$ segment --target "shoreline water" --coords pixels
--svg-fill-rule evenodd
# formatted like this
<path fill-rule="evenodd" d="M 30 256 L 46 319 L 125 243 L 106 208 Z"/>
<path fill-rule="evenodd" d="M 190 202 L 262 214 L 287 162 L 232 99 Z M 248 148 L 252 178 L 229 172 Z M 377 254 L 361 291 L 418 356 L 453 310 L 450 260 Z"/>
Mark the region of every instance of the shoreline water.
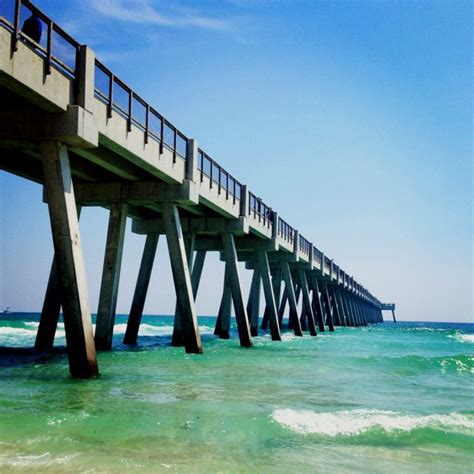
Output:
<path fill-rule="evenodd" d="M 360 328 L 337 328 L 336 332 L 298 338 L 284 329 L 282 343 L 272 342 L 269 334 L 256 337 L 252 349 L 240 349 L 235 326 L 229 340 L 219 340 L 212 335 L 214 318 L 199 317 L 203 335 L 204 355 L 188 355 L 180 348 L 170 347 L 172 317 L 145 316 L 138 346 L 130 350 L 121 344 L 126 318 L 118 315 L 113 351 L 99 354 L 101 374 L 96 380 L 80 381 L 69 378 L 65 350 L 43 360 L 24 360 L 0 365 L 0 471 L 59 472 L 69 471 L 112 472 L 286 472 L 290 469 L 299 472 L 468 472 L 473 465 L 474 415 L 472 405 L 474 367 L 473 325 L 448 323 L 389 323 Z M 4 347 L 7 339 L 16 345 L 12 351 L 30 351 L 23 346 L 33 342 L 39 315 L 28 313 L 8 321 L 0 317 L 0 346 Z M 63 328 L 60 322 L 57 343 L 61 347 Z"/>

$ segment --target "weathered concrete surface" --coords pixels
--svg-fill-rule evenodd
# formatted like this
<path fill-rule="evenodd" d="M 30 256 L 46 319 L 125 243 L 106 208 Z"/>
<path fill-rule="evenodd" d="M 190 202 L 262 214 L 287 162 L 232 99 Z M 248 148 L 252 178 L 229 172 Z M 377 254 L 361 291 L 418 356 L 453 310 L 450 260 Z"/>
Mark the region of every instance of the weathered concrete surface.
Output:
<path fill-rule="evenodd" d="M 97 374 L 98 370 L 92 327 L 91 317 L 77 213 L 69 161 L 66 148 L 58 142 L 43 142 L 41 146 L 43 157 L 43 165 L 45 184 L 48 197 L 48 203 L 55 253 L 55 261 L 57 266 L 62 294 L 62 302 L 70 371 L 73 376 L 82 377 L 89 377 Z"/>

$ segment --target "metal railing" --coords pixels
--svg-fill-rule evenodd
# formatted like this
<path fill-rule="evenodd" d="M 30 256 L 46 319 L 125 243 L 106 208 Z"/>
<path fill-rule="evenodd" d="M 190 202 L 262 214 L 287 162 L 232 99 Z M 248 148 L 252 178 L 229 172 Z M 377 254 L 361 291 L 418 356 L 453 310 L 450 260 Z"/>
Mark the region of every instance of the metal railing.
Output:
<path fill-rule="evenodd" d="M 310 256 L 311 248 L 312 244 L 306 239 L 302 236 L 300 234 L 299 239 L 299 247 L 300 251 L 306 255 Z"/>
<path fill-rule="evenodd" d="M 136 126 L 144 132 L 144 142 L 148 143 L 150 137 L 160 144 L 160 154 L 163 154 L 163 147 L 165 147 L 173 153 L 173 162 L 176 162 L 177 155 L 186 161 L 188 141 L 187 137 L 151 106 L 135 92 L 100 62 L 101 61 L 95 60 L 95 96 L 107 105 L 107 112 L 108 118 L 112 118 L 112 111 L 116 111 L 127 120 L 128 131 L 131 131 L 132 124 Z"/>
<path fill-rule="evenodd" d="M 248 215 L 252 216 L 260 222 L 265 226 L 270 227 L 273 223 L 273 213 L 272 209 L 263 202 L 260 198 L 256 197 L 253 193 L 249 192 L 248 195 Z"/>
<path fill-rule="evenodd" d="M 320 266 L 321 264 L 322 252 L 321 252 L 316 248 L 318 247 L 313 246 L 313 258 Z"/>
<path fill-rule="evenodd" d="M 278 220 L 278 236 L 282 238 L 286 241 L 290 243 L 294 243 L 295 233 L 296 233 L 295 229 L 291 227 L 288 223 L 279 217 Z"/>
<path fill-rule="evenodd" d="M 18 51 L 18 42 L 21 41 L 35 50 L 37 54 L 44 58 L 45 75 L 50 75 L 53 67 L 71 79 L 75 79 L 78 62 L 80 44 L 55 23 L 46 15 L 28 0 L 2 0 L 0 3 L 0 23 L 12 32 L 12 53 Z M 32 14 L 36 15 L 41 23 L 42 31 L 41 37 L 38 43 L 22 31 L 22 25 L 27 18 Z"/>
<path fill-rule="evenodd" d="M 331 263 L 330 259 L 325 256 L 324 257 L 324 268 L 327 269 L 328 273 L 330 271 Z"/>
<path fill-rule="evenodd" d="M 236 201 L 241 199 L 242 187 L 241 183 L 226 171 L 203 151 L 199 147 L 198 152 L 197 168 L 200 172 L 200 179 L 202 183 L 204 175 L 209 178 L 210 188 L 212 189 L 213 185 L 217 185 L 219 195 L 224 191 L 228 200 L 230 195 L 232 197 L 234 205 Z"/>

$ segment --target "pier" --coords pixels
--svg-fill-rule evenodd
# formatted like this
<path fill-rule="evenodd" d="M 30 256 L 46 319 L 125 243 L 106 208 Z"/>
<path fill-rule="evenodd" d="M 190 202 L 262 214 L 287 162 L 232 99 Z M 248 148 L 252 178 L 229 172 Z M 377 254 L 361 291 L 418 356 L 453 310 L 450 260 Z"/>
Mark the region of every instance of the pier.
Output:
<path fill-rule="evenodd" d="M 133 220 L 132 231 L 143 236 L 143 253 L 124 340 L 125 344 L 136 344 L 159 237 L 166 239 L 176 294 L 176 305 L 172 343 L 190 353 L 202 353 L 195 301 L 207 252 L 218 252 L 225 270 L 225 277 L 215 330 L 216 337 L 229 338 L 232 305 L 235 313 L 240 345 L 248 348 L 261 330 L 270 330 L 272 341 L 280 341 L 284 316 L 288 313 L 288 326 L 297 337 L 306 333 L 312 336 L 344 326 L 356 327 L 383 322 L 382 310 L 396 308 L 382 303 L 304 234 L 290 225 L 288 216 L 281 216 L 254 191 L 233 176 L 199 146 L 197 139 L 186 136 L 157 110 L 96 58 L 92 49 L 77 42 L 29 1 L 5 0 L 5 17 L 0 17 L 0 169 L 43 185 L 43 200 L 48 206 L 55 252 L 52 261 L 35 347 L 39 351 L 51 351 L 61 307 L 63 312 L 70 371 L 73 376 L 86 378 L 98 373 L 97 352 L 111 350 L 127 218 Z M 86 206 L 98 206 L 110 210 L 95 334 L 93 330 L 79 226 L 80 210 Z M 43 39 L 40 45 L 21 31 L 24 20 L 36 12 L 43 24 Z M 239 262 L 245 262 L 245 269 L 253 274 L 250 292 L 246 296 L 242 289 Z M 260 302 L 265 302 L 265 312 L 260 314 Z"/>

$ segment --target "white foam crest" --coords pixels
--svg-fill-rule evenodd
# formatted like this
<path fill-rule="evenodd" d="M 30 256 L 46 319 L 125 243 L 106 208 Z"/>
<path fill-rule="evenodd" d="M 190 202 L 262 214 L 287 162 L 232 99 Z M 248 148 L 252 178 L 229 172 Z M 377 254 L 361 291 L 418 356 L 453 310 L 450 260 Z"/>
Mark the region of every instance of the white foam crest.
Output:
<path fill-rule="evenodd" d="M 340 436 L 355 436 L 376 428 L 382 429 L 386 432 L 409 432 L 415 429 L 427 427 L 444 431 L 467 432 L 471 435 L 474 429 L 474 416 L 455 413 L 444 415 L 433 415 L 419 416 L 395 412 L 372 409 L 359 409 L 355 410 L 320 413 L 309 410 L 277 409 L 272 414 L 272 419 L 281 425 L 295 432 L 302 434 L 317 434 L 331 437 Z"/>
<path fill-rule="evenodd" d="M 141 336 L 168 336 L 172 335 L 173 331 L 173 325 L 167 325 L 161 326 L 143 323 L 140 325 L 139 334 Z M 125 334 L 127 326 L 128 325 L 124 323 L 114 325 L 114 334 Z M 205 334 L 213 333 L 213 328 L 206 326 L 199 326 L 200 335 Z"/>
<path fill-rule="evenodd" d="M 465 343 L 474 343 L 474 334 L 457 334 L 453 335 L 449 335 L 448 337 L 453 338 L 460 342 Z"/>

